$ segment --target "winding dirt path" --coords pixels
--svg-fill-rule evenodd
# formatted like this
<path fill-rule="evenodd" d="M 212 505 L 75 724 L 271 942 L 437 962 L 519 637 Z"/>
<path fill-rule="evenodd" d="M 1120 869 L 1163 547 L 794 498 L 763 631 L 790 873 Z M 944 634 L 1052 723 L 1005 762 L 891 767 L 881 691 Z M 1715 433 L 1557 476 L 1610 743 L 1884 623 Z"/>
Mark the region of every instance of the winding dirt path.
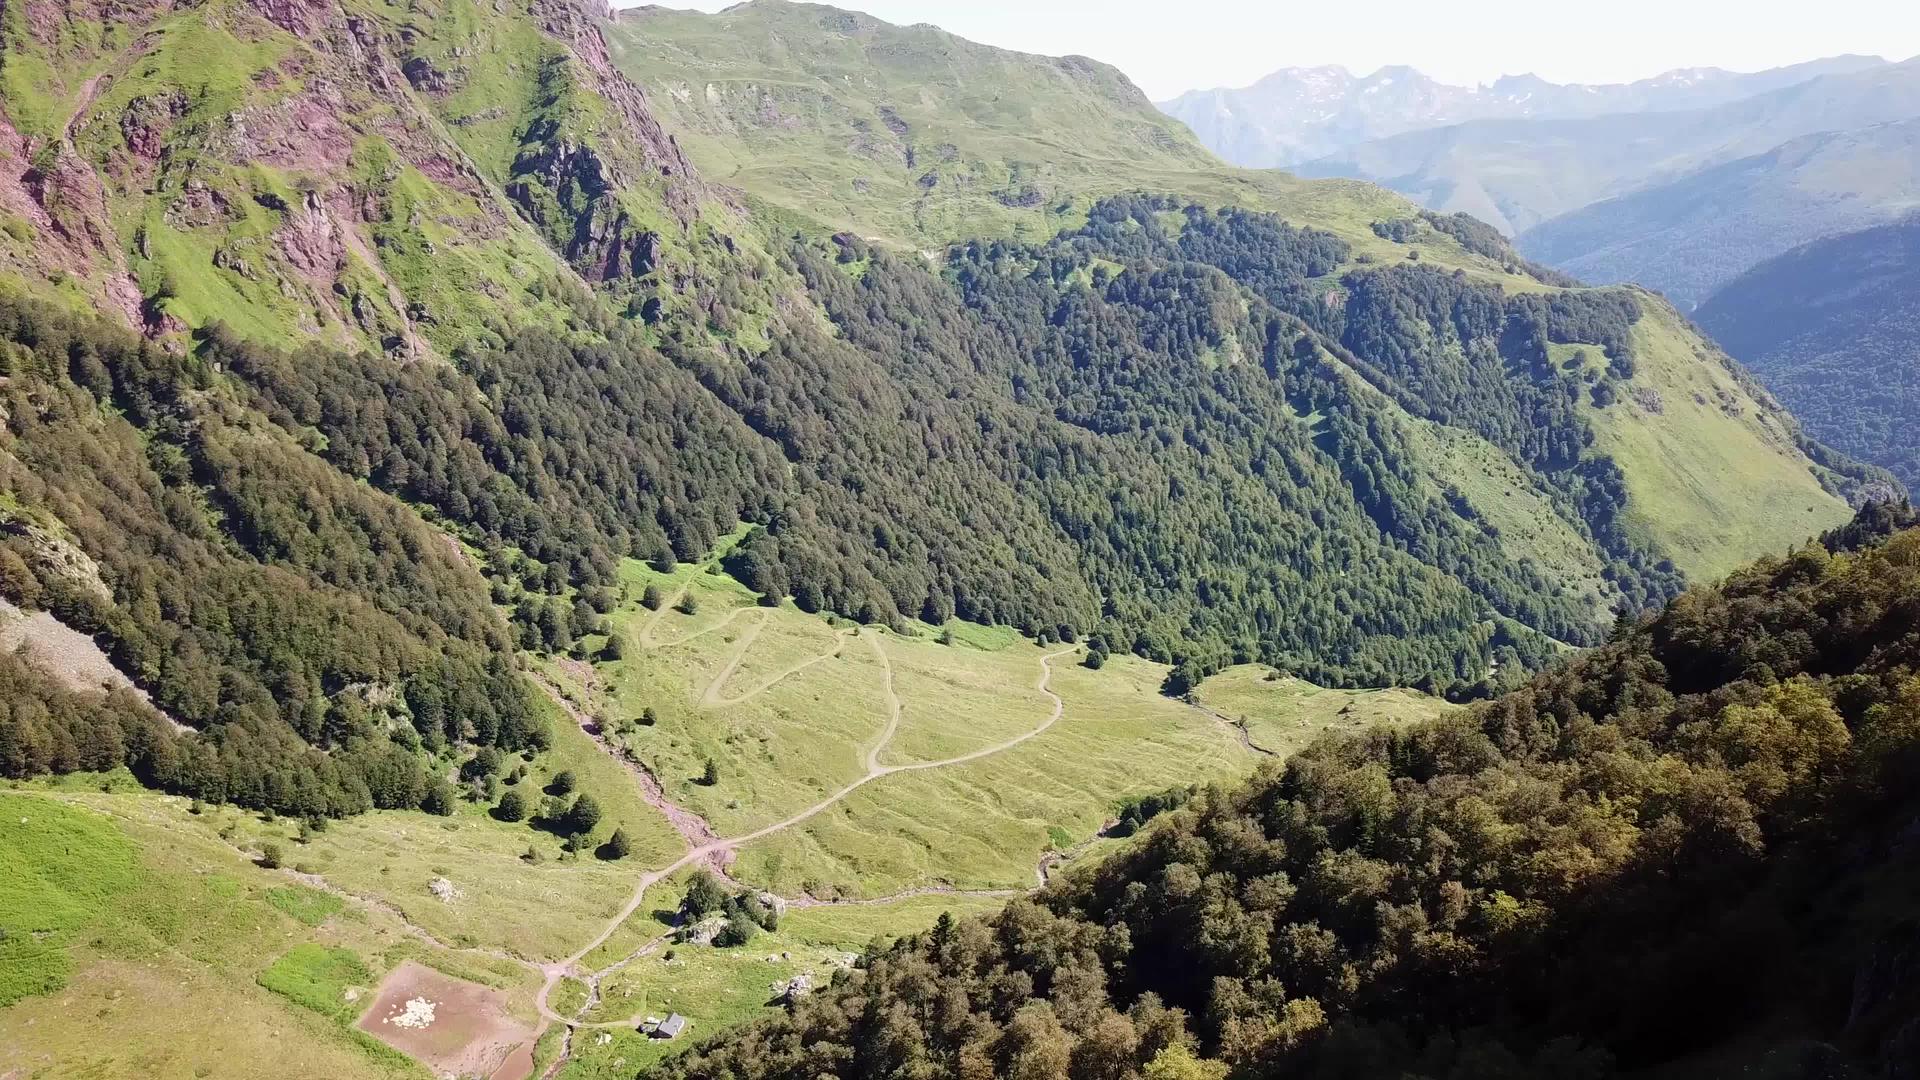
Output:
<path fill-rule="evenodd" d="M 783 820 L 742 835 L 696 846 L 667 866 L 642 874 L 630 899 L 598 935 L 564 960 L 541 966 L 545 977 L 534 1004 L 547 1021 L 581 1029 L 607 1029 L 633 1026 L 639 1017 L 616 1021 L 585 1022 L 557 1014 L 548 1002 L 554 989 L 579 962 L 610 939 L 642 906 L 647 890 L 662 879 L 720 852 L 729 851 L 808 821 L 872 781 L 895 774 L 955 766 L 997 754 L 1035 738 L 1055 725 L 1064 714 L 1064 700 L 1050 688 L 1053 660 L 1077 651 L 1068 647 L 1040 657 L 1041 672 L 1034 687 L 1053 701 L 1046 721 L 1025 733 L 967 754 L 939 761 L 889 766 L 877 765 L 878 757 L 897 730 L 900 715 L 899 700 L 893 689 L 892 668 L 876 644 L 876 654 L 882 657 L 890 701 L 890 721 L 873 749 L 868 752 L 868 773 L 810 807 Z"/>
<path fill-rule="evenodd" d="M 701 708 L 725 708 L 743 704 L 761 695 L 780 683 L 810 668 L 843 655 L 847 642 L 859 634 L 857 630 L 844 629 L 837 632 L 835 647 L 831 650 L 793 665 L 763 680 L 745 692 L 734 696 L 724 696 L 724 687 L 738 671 L 756 640 L 771 621 L 772 612 L 763 608 L 763 617 L 739 641 L 731 658 L 705 689 L 699 701 Z"/>
<path fill-rule="evenodd" d="M 684 645 L 721 631 L 738 619 L 761 610 L 753 607 L 740 607 L 732 609 L 727 615 L 713 624 L 669 641 L 662 641 L 657 637 L 658 624 L 678 600 L 665 602 L 642 629 L 637 639 L 643 648 L 656 650 Z M 685 593 L 687 587 L 682 587 L 681 596 Z"/>
<path fill-rule="evenodd" d="M 888 704 L 888 720 L 876 742 L 866 755 L 865 763 L 869 779 L 881 773 L 880 755 L 890 745 L 898 730 L 903 714 L 903 703 L 896 689 L 894 671 L 889 658 L 876 635 L 867 636 L 867 642 L 883 672 L 883 684 Z"/>

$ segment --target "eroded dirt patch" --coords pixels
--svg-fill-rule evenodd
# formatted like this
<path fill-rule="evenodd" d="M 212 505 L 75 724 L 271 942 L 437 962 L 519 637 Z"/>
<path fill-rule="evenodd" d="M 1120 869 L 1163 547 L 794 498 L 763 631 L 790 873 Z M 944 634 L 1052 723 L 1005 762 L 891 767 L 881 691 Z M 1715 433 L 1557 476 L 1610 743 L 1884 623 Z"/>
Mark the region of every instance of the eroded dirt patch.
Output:
<path fill-rule="evenodd" d="M 383 980 L 369 1009 L 362 1015 L 356 1027 L 428 1066 L 437 1075 L 480 1076 L 495 1080 L 524 1080 L 532 1071 L 530 1048 L 535 1033 L 532 1025 L 510 1015 L 504 992 L 452 977 L 410 960 L 399 965 Z"/>

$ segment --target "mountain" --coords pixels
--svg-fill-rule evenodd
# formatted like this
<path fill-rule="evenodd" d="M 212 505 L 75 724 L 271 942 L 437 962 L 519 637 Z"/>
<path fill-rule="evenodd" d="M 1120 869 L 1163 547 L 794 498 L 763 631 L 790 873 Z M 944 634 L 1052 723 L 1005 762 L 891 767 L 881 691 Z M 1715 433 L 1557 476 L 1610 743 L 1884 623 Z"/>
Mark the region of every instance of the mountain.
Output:
<path fill-rule="evenodd" d="M 6 14 L 4 145 L 11 161 L 0 190 L 9 236 L 3 261 L 10 274 L 123 316 L 152 333 L 173 333 L 217 319 L 250 336 L 445 355 L 478 335 L 497 342 L 510 326 L 561 321 L 565 306 L 528 291 L 535 279 L 582 279 L 633 294 L 635 303 L 678 304 L 679 291 L 658 284 L 725 256 L 701 249 L 695 223 L 719 212 L 630 85 L 613 71 L 591 17 L 563 1 L 499 11 L 458 0 L 429 13 L 311 0 L 260 3 L 221 2 L 180 11 L 165 3 L 134 4 L 108 18 L 87 4 L 15 7 Z"/>
<path fill-rule="evenodd" d="M 1515 245 L 1527 255 L 1591 282 L 1639 282 L 1690 308 L 1756 264 L 1812 240 L 1891 221 L 1920 208 L 1920 117 L 1856 130 L 1819 133 L 1792 140 L 1766 152 L 1704 169 L 1682 179 L 1593 204 L 1538 225 L 1517 236 Z"/>
<path fill-rule="evenodd" d="M 945 904 L 982 908 L 1078 854 L 1115 847 L 1109 813 L 1135 824 L 1190 797 L 1171 783 L 1237 781 L 1309 731 L 1493 697 L 1583 648 L 1606 649 L 1679 590 L 1841 523 L 1893 480 L 1820 444 L 1659 296 L 1635 287 L 1584 288 L 1522 259 L 1495 229 L 1355 181 L 1318 182 L 1220 165 L 1110 68 L 996 51 L 819 7 L 762 2 L 712 16 L 610 14 L 587 0 L 164 0 L 75 3 L 0 8 L 0 728 L 0 1074 L 261 1076 L 628 1075 L 671 1050 L 625 1008 L 695 1012 L 702 1036 L 763 1009 L 769 972 L 826 980 L 861 942 L 926 928 Z M 1429 854 L 1514 835 L 1504 814 L 1583 838 L 1525 865 L 1577 886 L 1617 868 L 1619 819 L 1742 825 L 1721 766 L 1769 754 L 1777 722 L 1764 714 L 1697 754 L 1702 782 L 1630 744 L 1552 819 L 1546 796 L 1578 776 L 1558 760 L 1473 790 Z M 1259 663 L 1280 705 L 1255 728 L 1204 706 L 1210 676 Z M 1525 931 L 1545 892 L 1501 871 L 1456 876 L 1487 886 L 1484 942 Z M 1672 718 L 1664 655 L 1592 684 L 1633 703 L 1637 737 Z M 1577 747 L 1608 701 L 1590 688 L 1545 707 L 1569 736 L 1498 744 L 1517 759 Z M 1828 634 L 1790 626 L 1738 656 L 1742 696 Z M 1292 863 L 1248 895 L 1345 888 Z M 1331 919 L 1299 945 L 1357 952 L 1366 937 Z M 1414 777 L 1365 774 L 1347 783 L 1377 807 Z M 1766 763 L 1740 778 L 1771 809 Z M 1382 910 L 1363 887 L 1344 915 Z"/>
<path fill-rule="evenodd" d="M 1297 167 L 1303 177 L 1359 177 L 1379 182 L 1438 210 L 1468 212 L 1512 235 L 1587 205 L 1686 177 L 1701 170 L 1767 152 L 1793 139 L 1822 132 L 1854 130 L 1920 116 L 1920 57 L 1904 62 L 1828 74 L 1710 108 L 1566 118 L 1480 120 L 1402 134 L 1356 145 Z"/>
<path fill-rule="evenodd" d="M 1628 84 L 1554 84 L 1531 74 L 1503 76 L 1492 84 L 1469 87 L 1443 84 L 1411 68 L 1393 65 L 1359 77 L 1338 66 L 1281 69 L 1245 88 L 1194 90 L 1158 106 L 1190 127 L 1207 147 L 1231 163 L 1254 168 L 1287 167 L 1325 157 L 1355 145 L 1409 132 L 1495 118 L 1562 118 L 1706 108 L 1803 82 L 1821 75 L 1860 71 L 1886 63 L 1878 57 L 1840 56 L 1754 73 L 1737 73 L 1711 68 L 1680 69 Z"/>
<path fill-rule="evenodd" d="M 1920 418 L 1920 389 L 1915 389 L 1920 356 L 1920 221 L 1911 220 L 1814 241 L 1763 263 L 1717 290 L 1695 315 L 1701 326 L 1755 371 L 1819 438 L 1846 452 L 1888 468 L 1910 485 L 1920 478 L 1920 461 L 1911 434 Z"/>
<path fill-rule="evenodd" d="M 57 26 L 14 12 L 6 71 L 45 76 L 8 100 L 25 170 L 11 177 L 7 258 L 36 300 L 12 303 L 13 405 L 4 447 L 20 478 L 7 512 L 17 603 L 87 632 L 179 724 L 327 748 L 369 733 L 356 700 L 385 701 L 427 739 L 538 742 L 511 683 L 511 646 L 562 648 L 596 623 L 588 597 L 618 584 L 622 558 L 693 561 L 746 521 L 753 590 L 875 623 L 962 618 L 1103 643 L 1179 665 L 1183 681 L 1252 658 L 1325 681 L 1483 692 L 1678 588 L 1831 524 L 1883 479 L 1807 441 L 1784 413 L 1649 294 L 1547 286 L 1495 234 L 1352 184 L 1315 184 L 1218 167 L 1108 68 L 1005 53 L 816 7 L 762 1 L 715 17 L 643 12 L 613 24 L 567 0 L 403 13 L 334 0 L 228 2 L 98 24 L 71 8 Z M 217 758 L 143 735 L 123 751 L 153 784 L 327 813 L 366 806 L 373 780 L 324 755 L 294 754 L 299 780 L 269 781 L 258 751 Z M 640 60 L 713 50 L 755 85 L 787 55 L 827 58 L 791 92 L 814 109 L 651 72 Z M 316 618 L 360 626 L 373 654 L 345 653 L 304 633 L 283 643 L 247 614 L 282 577 Z M 890 81 L 914 70 L 993 73 L 997 102 L 894 109 Z M 954 248 L 897 250 L 945 229 L 917 195 L 853 183 L 879 160 L 899 176 L 952 176 Z M 1048 139 L 1068 142 L 1039 205 L 995 197 L 969 171 L 1043 155 Z M 725 160 L 784 160 L 828 161 L 839 198 L 771 172 L 738 197 L 702 174 Z M 1303 222 L 1174 198 L 1065 193 L 1093 175 L 1088 188 L 1190 186 L 1194 200 L 1244 193 Z M 470 557 L 393 566 L 443 533 Z M 428 660 L 445 633 L 463 641 L 464 676 Z M 899 144 L 876 159 L 844 151 L 861 131 Z M 819 103 L 820 86 L 862 86 L 839 113 Z M 14 771 L 68 759 L 46 751 Z"/>
<path fill-rule="evenodd" d="M 1564 1078 L 1662 1075 L 1901 1076 L 1920 1048 L 1920 954 L 1909 913 L 1920 894 L 1914 859 L 1920 692 L 1910 612 L 1920 600 L 1920 533 L 1910 531 L 1853 553 L 1912 509 L 1883 507 L 1858 530 L 1763 561 L 1713 588 L 1693 591 L 1608 644 L 1486 706 L 1407 728 L 1330 737 L 1238 788 L 1202 790 L 1115 856 L 986 918 L 944 918 L 930 931 L 868 953 L 861 967 L 789 1010 L 710 1040 L 659 1070 L 664 1077 L 1096 1076 L 1217 1077 L 1232 1075 Z"/>

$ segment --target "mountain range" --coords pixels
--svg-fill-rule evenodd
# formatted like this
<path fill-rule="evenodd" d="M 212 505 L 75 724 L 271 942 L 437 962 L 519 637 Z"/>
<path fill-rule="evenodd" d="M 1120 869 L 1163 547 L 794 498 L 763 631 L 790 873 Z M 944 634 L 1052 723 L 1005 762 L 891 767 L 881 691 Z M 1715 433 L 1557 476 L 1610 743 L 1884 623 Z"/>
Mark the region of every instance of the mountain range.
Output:
<path fill-rule="evenodd" d="M 1358 181 L 1229 166 L 1107 64 L 1010 52 L 825 6 L 758 0 L 713 15 L 570 0 L 77 0 L 0 8 L 0 600 L 0 741 L 0 1075 L 626 1076 L 670 1049 L 641 1019 L 726 998 L 758 1016 L 783 955 L 736 948 L 782 922 L 821 965 L 819 1003 L 727 1033 L 683 1065 L 696 1075 L 1014 1075 L 1042 1080 L 1275 1074 L 1601 1076 L 1718 1048 L 1798 1000 L 1805 1031 L 1871 1063 L 1913 1044 L 1897 913 L 1906 880 L 1869 878 L 1911 814 L 1913 536 L 1899 481 L 1817 438 L 1657 292 L 1583 283 L 1526 259 L 1495 226 Z M 1208 706 L 1204 686 L 1236 669 L 1303 743 L 1303 697 L 1348 733 L 1278 768 L 1248 719 Z M 1011 898 L 1068 856 L 1121 850 L 1109 816 L 1151 829 L 1102 875 Z M 1350 707 L 1385 696 L 1438 721 L 1362 732 Z M 1817 952 L 1819 984 L 1797 999 L 1758 982 Z M 1894 109 L 1898 69 L 1849 60 L 1809 81 L 1881 79 Z M 1677 1006 L 1726 981 L 1743 990 L 1677 1031 Z M 933 918 L 948 901 L 1011 903 L 993 923 Z M 1011 877 L 967 885 L 1020 834 Z M 930 928 L 855 957 L 820 948 Z"/>
<path fill-rule="evenodd" d="M 1637 281 L 1687 306 L 1701 304 L 1732 279 L 1769 258 L 1821 237 L 1891 221 L 1920 209 L 1920 117 L 1865 127 L 1805 135 L 1758 154 L 1711 166 L 1677 180 L 1585 206 L 1531 228 L 1515 240 L 1527 255 L 1589 281 Z"/>
<path fill-rule="evenodd" d="M 1801 82 L 1705 108 L 1530 119 L 1490 119 L 1419 130 L 1355 145 L 1297 167 L 1302 176 L 1360 176 L 1387 185 L 1441 211 L 1466 211 L 1514 235 L 1595 202 L 1686 177 L 1701 170 L 1772 150 L 1790 140 L 1821 132 L 1850 130 L 1920 117 L 1920 57 L 1902 64 L 1883 64 L 1819 75 Z"/>
<path fill-rule="evenodd" d="M 1419 130 L 1493 119 L 1562 119 L 1626 113 L 1681 111 L 1720 105 L 1829 74 L 1857 72 L 1884 64 L 1879 57 L 1840 56 L 1754 73 L 1738 73 L 1712 68 L 1679 69 L 1628 84 L 1556 84 L 1531 74 L 1504 76 L 1493 83 L 1470 87 L 1444 84 L 1408 66 L 1389 66 L 1360 77 L 1339 66 L 1282 69 L 1245 88 L 1195 90 L 1158 104 L 1161 109 L 1193 129 L 1207 146 L 1232 163 L 1253 168 L 1296 167 L 1364 143 Z"/>

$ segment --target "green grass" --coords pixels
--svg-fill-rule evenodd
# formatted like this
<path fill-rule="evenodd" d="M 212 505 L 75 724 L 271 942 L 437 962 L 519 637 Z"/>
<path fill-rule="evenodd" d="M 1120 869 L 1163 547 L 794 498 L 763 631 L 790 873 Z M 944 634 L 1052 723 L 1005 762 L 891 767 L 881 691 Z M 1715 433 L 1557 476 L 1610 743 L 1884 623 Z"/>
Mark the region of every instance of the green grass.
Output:
<path fill-rule="evenodd" d="M 62 951 L 63 978 L 56 992 L 20 998 L 0 1009 L 0 1077 L 150 1077 L 172 1080 L 275 1080 L 292 1075 L 363 1078 L 418 1077 L 417 1067 L 366 1047 L 332 1016 L 314 1013 L 262 985 L 304 971 L 312 988 L 326 969 L 297 963 L 317 950 L 348 949 L 366 960 L 402 947 L 420 948 L 394 920 L 377 912 L 338 915 L 316 928 L 286 912 L 288 877 L 255 867 L 204 828 L 182 800 L 150 793 L 99 790 L 99 784 L 59 792 L 0 791 L 0 925 L 36 925 L 51 933 L 39 940 Z M 22 969 L 9 955 L 0 970 L 10 976 Z M 165 1038 L 156 1038 L 155 1017 L 166 1017 Z M 294 908 L 312 909 L 304 897 Z"/>
<path fill-rule="evenodd" d="M 357 954 L 350 949 L 308 942 L 297 945 L 279 958 L 257 977 L 260 985 L 297 1003 L 341 1023 L 350 1023 L 364 1007 L 362 1001 L 375 983 L 372 974 Z"/>
<path fill-rule="evenodd" d="M 1092 836 L 1113 814 L 1120 800 L 1188 782 L 1234 779 L 1249 773 L 1258 762 L 1224 723 L 1158 693 L 1165 667 L 1118 656 L 1096 673 L 1063 656 L 1055 662 L 1052 687 L 1066 703 L 1062 719 L 1049 730 L 1012 748 L 963 764 L 891 775 L 867 784 L 821 815 L 743 849 L 737 872 L 782 893 L 873 897 L 934 883 L 969 889 L 1031 888 L 1041 854 L 1056 847 L 1061 833 L 1077 842 Z M 995 735 L 1035 730 L 1046 720 L 1051 704 L 1003 699 L 1002 717 L 989 719 L 996 707 L 990 698 L 975 715 L 962 708 L 925 713 L 949 727 L 938 736 L 964 750 L 988 741 L 972 734 L 974 727 L 1008 725 Z M 1038 677 L 1041 648 L 1026 645 L 1026 687 Z M 895 651 L 941 647 L 901 644 Z M 911 696 L 902 732 L 914 712 Z"/>
<path fill-rule="evenodd" d="M 99 918 L 107 904 L 137 887 L 133 847 L 103 818 L 60 804 L 42 801 L 9 800 L 0 803 L 0 1007 L 32 995 L 50 993 L 64 985 L 73 965 L 69 948 L 76 934 Z"/>
<path fill-rule="evenodd" d="M 1717 351 L 1699 339 L 1665 303 L 1643 296 L 1644 316 L 1633 331 L 1637 371 L 1612 407 L 1586 409 L 1596 432 L 1596 449 L 1613 457 L 1626 475 L 1628 526 L 1696 581 L 1717 579 L 1762 553 L 1781 553 L 1851 516 L 1846 502 L 1826 491 L 1795 443 L 1787 415 L 1740 384 Z"/>
<path fill-rule="evenodd" d="M 301 884 L 267 889 L 266 898 L 273 907 L 306 926 L 317 927 L 343 909 L 344 901 L 333 895 Z"/>
<path fill-rule="evenodd" d="M 896 27 L 858 16 L 858 31 L 832 25 L 840 16 L 810 5 L 758 3 L 714 15 L 654 8 L 625 11 L 609 36 L 615 63 L 644 86 L 662 122 L 705 174 L 785 212 L 780 227 L 803 221 L 815 232 L 850 231 L 906 249 L 931 250 L 978 235 L 1038 241 L 1083 222 L 1089 205 L 1101 196 L 1138 191 L 1171 192 L 1206 203 L 1265 209 L 1336 232 L 1380 262 L 1402 258 L 1405 253 L 1371 233 L 1371 222 L 1413 214 L 1408 201 L 1372 185 L 1340 181 L 1302 181 L 1282 172 L 1231 169 L 1208 153 L 1188 129 L 1160 113 L 1120 72 L 1100 64 L 1025 55 L 983 46 L 926 26 Z M 1443 237 L 1422 245 L 1422 259 L 1525 287 L 1538 287 Z"/>
<path fill-rule="evenodd" d="M 499 949 L 533 960 L 557 959 L 594 934 L 630 895 L 633 863 L 600 861 L 590 854 L 564 855 L 559 838 L 526 824 L 495 822 L 481 807 L 463 802 L 453 818 L 441 818 L 417 812 L 378 811 L 337 822 L 303 846 L 291 841 L 298 824 L 284 819 L 269 823 L 229 808 L 212 808 L 192 822 L 209 836 L 225 830 L 235 843 L 256 850 L 267 842 L 278 843 L 289 862 L 357 895 L 378 898 L 445 941 L 459 945 Z M 450 903 L 429 891 L 430 882 L 444 876 L 459 893 Z M 524 857 L 530 847 L 539 855 L 536 861 Z M 599 831 L 610 834 L 612 825 L 604 821 Z M 609 800 L 620 793 L 608 787 Z"/>
<path fill-rule="evenodd" d="M 1292 754 L 1326 731 L 1355 731 L 1379 724 L 1402 725 L 1432 718 L 1452 708 L 1445 701 L 1407 689 L 1349 690 L 1323 688 L 1290 676 L 1279 676 L 1261 665 L 1241 665 L 1227 669 L 1203 681 L 1197 691 L 1201 704 L 1245 725 L 1253 743 L 1277 754 Z"/>
<path fill-rule="evenodd" d="M 693 1022 L 689 1035 L 668 1044 L 617 1033 L 614 1042 L 601 1047 L 591 1039 L 576 1040 L 579 1059 L 565 1074 L 571 1080 L 632 1075 L 632 1071 L 726 1027 L 752 1019 L 770 1007 L 774 986 L 802 973 L 811 973 L 820 987 L 830 981 L 837 966 L 874 943 L 929 929 L 944 911 L 959 916 L 995 911 L 1002 901 L 954 896 L 921 896 L 878 905 L 841 905 L 789 910 L 776 931 L 760 933 L 744 945 L 723 949 L 702 945 L 686 945 L 660 946 L 603 982 L 603 1000 L 591 1019 L 614 1020 L 679 1012 Z M 617 1073 L 613 1062 L 624 1058 L 625 1073 Z"/>

